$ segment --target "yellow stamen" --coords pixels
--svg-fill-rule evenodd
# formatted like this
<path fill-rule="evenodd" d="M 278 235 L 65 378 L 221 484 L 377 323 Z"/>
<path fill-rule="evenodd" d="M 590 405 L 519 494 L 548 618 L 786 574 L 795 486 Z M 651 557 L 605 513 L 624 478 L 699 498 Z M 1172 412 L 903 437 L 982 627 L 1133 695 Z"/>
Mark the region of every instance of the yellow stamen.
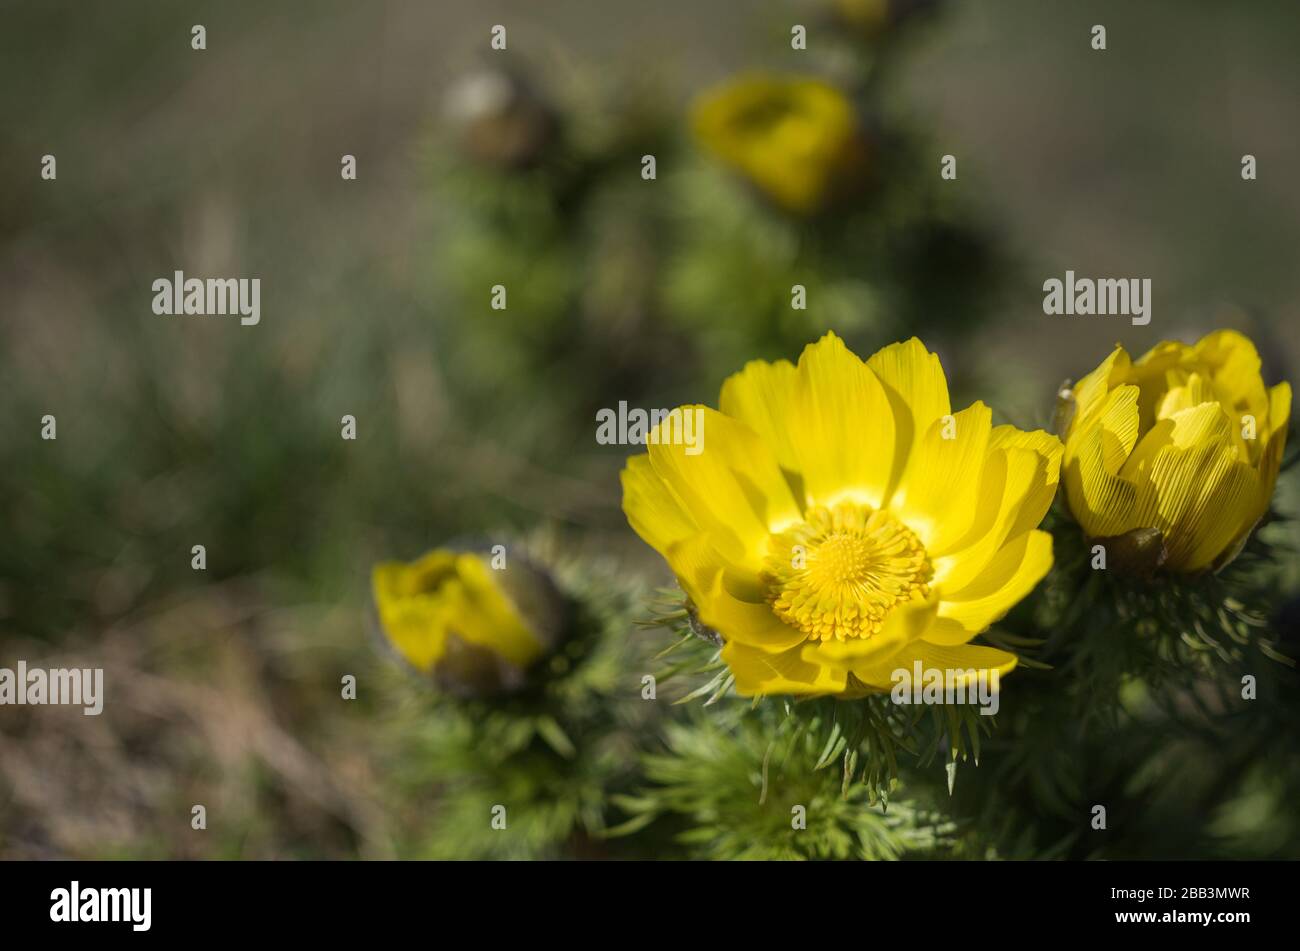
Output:
<path fill-rule="evenodd" d="M 844 501 L 828 509 L 820 506 L 809 509 L 804 522 L 771 538 L 762 578 L 770 605 L 781 619 L 814 639 L 869 637 L 878 632 L 892 609 L 899 604 L 928 594 L 933 570 L 918 536 L 888 512 Z"/>

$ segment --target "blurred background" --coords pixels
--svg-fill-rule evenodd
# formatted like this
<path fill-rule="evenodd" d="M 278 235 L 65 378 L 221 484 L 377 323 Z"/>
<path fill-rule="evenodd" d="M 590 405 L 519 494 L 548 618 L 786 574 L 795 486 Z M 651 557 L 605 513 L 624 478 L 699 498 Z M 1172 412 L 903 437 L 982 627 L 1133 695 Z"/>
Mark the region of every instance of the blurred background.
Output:
<path fill-rule="evenodd" d="M 421 690 L 376 647 L 369 620 L 368 568 L 468 535 L 546 531 L 616 576 L 666 581 L 663 566 L 625 525 L 617 474 L 630 450 L 594 442 L 596 409 L 715 401 L 722 380 L 749 359 L 789 357 L 831 328 L 861 354 L 914 333 L 940 353 L 959 404 L 979 395 L 1020 426 L 1047 425 L 1058 385 L 1091 369 L 1119 340 L 1131 351 L 1227 325 L 1251 333 L 1265 357 L 1265 380 L 1296 379 L 1300 235 L 1298 5 L 1197 2 L 887 2 L 581 3 L 321 2 L 305 5 L 130 0 L 113 4 L 3 0 L 0 16 L 0 664 L 104 667 L 109 700 L 100 718 L 73 708 L 0 708 L 0 857 L 440 857 L 438 778 L 419 766 Z M 701 129 L 698 104 L 740 76 L 817 77 L 852 103 L 854 149 L 812 210 L 781 207 L 735 156 L 765 134 L 761 116 L 722 143 Z M 1152 323 L 1044 317 L 1042 282 L 1071 269 L 1081 276 L 1151 278 Z M 151 283 L 178 270 L 189 276 L 260 277 L 262 322 L 154 315 Z M 1238 819 L 1239 854 L 1268 854 L 1268 836 L 1296 836 L 1296 821 Z M 1279 487 L 1279 509 L 1295 512 L 1294 474 Z M 208 833 L 189 827 L 194 803 L 208 808 Z M 358 700 L 339 700 L 343 675 L 358 677 Z M 1107 26 L 1107 50 L 1090 48 L 1091 24 Z M 957 157 L 957 180 L 939 179 L 942 155 Z M 1240 178 L 1245 153 L 1258 157 L 1258 181 Z M 507 50 L 489 48 L 493 24 L 507 26 Z M 190 569 L 192 545 L 206 545 L 207 571 Z M 807 26 L 807 50 L 791 49 L 791 25 Z M 794 283 L 807 287 L 807 310 L 789 306 Z M 357 440 L 339 438 L 343 415 L 356 416 Z M 206 50 L 191 49 L 191 25 L 206 26 Z M 57 157 L 57 180 L 40 178 L 44 154 Z M 57 440 L 40 439 L 44 415 L 57 418 Z M 356 180 L 341 178 L 341 156 L 356 156 Z M 495 284 L 508 288 L 506 310 L 490 306 Z M 641 177 L 645 154 L 656 156 L 656 179 Z"/>

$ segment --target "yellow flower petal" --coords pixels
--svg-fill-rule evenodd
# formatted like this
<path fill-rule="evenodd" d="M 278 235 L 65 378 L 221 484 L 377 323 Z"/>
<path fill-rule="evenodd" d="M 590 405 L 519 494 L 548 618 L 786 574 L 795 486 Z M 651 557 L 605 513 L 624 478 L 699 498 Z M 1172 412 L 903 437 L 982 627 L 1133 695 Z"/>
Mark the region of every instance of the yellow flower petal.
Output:
<path fill-rule="evenodd" d="M 1282 382 L 1269 389 L 1268 431 L 1270 436 L 1280 433 L 1284 435 L 1286 431 L 1290 416 L 1292 399 L 1292 391 L 1288 382 Z"/>
<path fill-rule="evenodd" d="M 1085 423 L 1081 433 L 1072 434 L 1066 445 L 1064 460 L 1064 479 L 1074 514 L 1090 537 L 1107 537 L 1121 534 L 1138 526 L 1131 522 L 1138 492 L 1133 484 L 1119 477 L 1118 469 L 1136 439 L 1139 389 L 1134 386 L 1122 386 L 1110 392 L 1092 420 Z"/>
<path fill-rule="evenodd" d="M 1259 475 L 1258 490 L 1259 494 L 1255 507 L 1256 519 L 1268 511 L 1285 448 L 1290 415 L 1292 394 L 1290 385 L 1284 381 L 1269 390 L 1268 427 L 1269 431 L 1259 457 L 1258 469 Z"/>
<path fill-rule="evenodd" d="M 669 545 L 662 553 L 682 588 L 694 604 L 700 604 L 712 589 L 715 581 L 730 563 L 713 545 L 708 534 L 700 533 Z"/>
<path fill-rule="evenodd" d="M 1234 411 L 1234 417 L 1246 412 L 1260 420 L 1268 410 L 1269 398 L 1261 373 L 1262 362 L 1254 345 L 1245 335 L 1233 330 L 1220 330 L 1207 335 L 1190 351 L 1188 363 L 1207 365 L 1212 372 L 1214 387 L 1226 408 Z"/>
<path fill-rule="evenodd" d="M 1170 570 L 1191 572 L 1206 567 L 1213 557 L 1194 559 L 1199 533 L 1206 532 L 1224 540 L 1223 544 L 1254 523 L 1251 515 L 1257 495 L 1238 466 L 1236 449 L 1218 442 L 1209 442 L 1191 446 L 1167 445 L 1157 451 L 1150 465 L 1149 479 L 1139 497 L 1134 516 L 1136 525 L 1159 528 L 1168 554 L 1166 565 Z M 1236 507 L 1219 511 L 1211 510 L 1211 500 L 1220 483 L 1226 480 L 1232 483 L 1222 501 Z"/>
<path fill-rule="evenodd" d="M 698 533 L 701 529 L 670 492 L 667 484 L 655 473 L 648 454 L 629 457 L 626 468 L 620 474 L 623 491 L 623 510 L 633 530 L 648 544 L 660 552 L 665 552 L 670 545 Z"/>
<path fill-rule="evenodd" d="M 991 410 L 981 402 L 976 402 L 947 421 L 940 419 L 932 423 L 915 449 L 893 505 L 908 525 L 922 537 L 931 556 L 941 556 L 964 537 L 975 520 L 978 509 L 977 501 L 991 430 Z"/>
<path fill-rule="evenodd" d="M 1092 414 L 1100 408 L 1111 391 L 1129 371 L 1131 362 L 1127 352 L 1117 344 L 1116 347 L 1098 367 L 1078 381 L 1073 388 L 1076 408 L 1074 423 L 1077 426 L 1090 418 Z"/>
<path fill-rule="evenodd" d="M 1016 655 L 993 647 L 977 645 L 939 646 L 920 641 L 915 646 L 917 659 L 921 660 L 923 670 L 935 669 L 968 672 L 957 678 L 958 685 L 968 684 L 979 676 L 987 676 L 989 672 L 996 671 L 1001 677 L 1012 670 L 1019 664 Z"/>
<path fill-rule="evenodd" d="M 1026 596 L 1050 569 L 1053 561 L 1051 534 L 1040 530 L 1034 530 L 1007 543 L 997 554 L 977 580 L 960 591 L 943 593 L 937 621 L 924 636 L 930 643 L 950 645 L 966 639 L 986 629 Z M 962 628 L 961 632 L 946 622 L 954 622 Z"/>
<path fill-rule="evenodd" d="M 477 556 L 465 553 L 458 560 L 458 569 L 462 585 L 451 609 L 453 616 L 449 623 L 450 630 L 465 642 L 490 649 L 514 664 L 525 666 L 533 661 L 542 651 L 542 644 L 490 575 L 491 569 Z"/>
<path fill-rule="evenodd" d="M 725 381 L 722 388 L 719 407 L 722 413 L 748 424 L 772 451 L 778 463 L 788 474 L 797 473 L 800 466 L 790 434 L 801 424 L 793 415 L 794 392 L 799 378 L 795 366 L 785 359 L 772 363 L 751 360 L 740 373 L 734 374 Z"/>
<path fill-rule="evenodd" d="M 923 677 L 927 671 L 936 670 L 944 673 L 953 672 L 955 685 L 965 686 L 996 671 L 1000 677 L 1015 668 L 1019 659 L 1013 654 L 991 647 L 975 645 L 939 646 L 922 639 L 911 643 L 887 660 L 869 667 L 861 667 L 853 672 L 863 683 L 878 690 L 889 690 L 898 680 L 900 671 L 905 671 L 909 679 L 914 675 L 916 662 L 920 662 Z"/>
<path fill-rule="evenodd" d="M 817 343 L 806 348 L 800 358 L 792 413 L 798 424 L 789 433 L 803 480 L 806 504 L 830 506 L 844 498 L 880 507 L 889 485 L 895 440 L 893 415 L 885 391 L 873 372 L 834 335 L 829 333 Z"/>
<path fill-rule="evenodd" d="M 416 599 L 410 582 L 411 572 L 407 564 L 396 562 L 385 562 L 375 566 L 372 572 L 372 586 L 376 607 L 385 636 L 401 656 L 417 669 L 427 673 L 444 654 L 446 646 L 446 627 L 445 614 L 429 599 Z"/>
<path fill-rule="evenodd" d="M 781 621 L 766 602 L 754 603 L 737 598 L 727 590 L 720 573 L 713 581 L 707 596 L 697 606 L 701 620 L 729 641 L 734 641 L 771 653 L 784 651 L 803 642 L 806 635 Z"/>
<path fill-rule="evenodd" d="M 1196 504 L 1187 511 L 1178 530 L 1179 536 L 1187 536 L 1188 542 L 1183 546 L 1175 546 L 1170 559 L 1184 570 L 1194 572 L 1210 567 L 1233 542 L 1249 532 L 1263 513 L 1258 508 L 1259 490 L 1259 476 L 1247 462 L 1230 460 L 1222 476 L 1215 472 L 1216 466 L 1211 465 L 1205 488 L 1200 493 Z M 1230 459 L 1231 453 L 1220 449 L 1221 455 Z"/>
<path fill-rule="evenodd" d="M 1008 539 L 1023 532 L 1016 531 L 1022 515 L 1029 514 L 1031 527 L 1040 523 L 1046 507 L 1041 491 L 1046 482 L 1047 460 L 1034 451 L 1012 447 L 990 453 L 979 495 L 976 521 L 968 535 L 949 555 L 934 560 L 934 583 L 942 590 L 960 590 L 976 580 Z M 1025 513 L 1021 510 L 1028 504 L 1041 509 Z"/>
<path fill-rule="evenodd" d="M 1007 536 L 1013 536 L 1037 527 L 1049 509 L 1056 495 L 1064 449 L 1059 438 L 1042 430 L 1022 431 L 1008 425 L 994 427 L 990 439 L 990 448 L 1020 449 L 1032 451 L 1042 460 L 1041 481 L 1035 480 L 1032 489 L 1023 500 L 1014 524 Z"/>
<path fill-rule="evenodd" d="M 780 654 L 769 653 L 732 640 L 725 645 L 721 654 L 735 678 L 735 689 L 741 696 L 773 695 L 816 695 L 842 693 L 847 685 L 847 673 L 832 668 L 809 663 L 801 659 L 797 647 Z"/>
<path fill-rule="evenodd" d="M 731 562 L 757 570 L 768 535 L 799 519 L 799 510 L 772 454 L 750 427 L 707 407 L 682 407 L 686 413 L 698 409 L 703 412 L 702 451 L 692 455 L 690 446 L 666 441 L 652 442 L 648 447 L 652 467 L 682 509 L 707 532 L 716 548 Z"/>
<path fill-rule="evenodd" d="M 867 365 L 881 382 L 892 408 L 895 425 L 894 461 L 886 500 L 902 479 L 913 448 L 934 422 L 951 412 L 948 389 L 945 375 L 937 355 L 928 351 L 918 339 L 914 337 L 905 342 L 893 344 L 880 350 L 867 360 Z"/>

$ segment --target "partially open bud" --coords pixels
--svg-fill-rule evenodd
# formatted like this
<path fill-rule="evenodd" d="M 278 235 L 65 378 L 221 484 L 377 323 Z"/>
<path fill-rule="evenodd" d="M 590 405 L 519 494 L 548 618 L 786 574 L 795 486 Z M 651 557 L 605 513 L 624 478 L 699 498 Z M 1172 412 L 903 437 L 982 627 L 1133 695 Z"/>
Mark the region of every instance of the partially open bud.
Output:
<path fill-rule="evenodd" d="M 1142 565 L 1158 564 L 1162 571 L 1189 574 L 1220 568 L 1235 558 L 1270 505 L 1285 445 L 1290 418 L 1291 388 L 1285 381 L 1268 388 L 1261 373 L 1261 360 L 1252 341 L 1238 332 L 1220 329 L 1192 345 L 1165 340 L 1134 361 L 1120 345 L 1100 365 L 1069 390 L 1058 413 L 1058 428 L 1065 445 L 1062 479 L 1070 511 L 1091 539 L 1127 539 L 1125 544 Z"/>
<path fill-rule="evenodd" d="M 547 573 L 516 554 L 506 568 L 494 569 L 485 553 L 437 549 L 410 563 L 384 562 L 373 568 L 372 582 L 375 605 L 385 639 L 404 660 L 450 692 L 464 696 L 480 696 L 517 691 L 528 682 L 527 671 L 557 647 L 566 628 L 567 610 L 565 599 Z"/>

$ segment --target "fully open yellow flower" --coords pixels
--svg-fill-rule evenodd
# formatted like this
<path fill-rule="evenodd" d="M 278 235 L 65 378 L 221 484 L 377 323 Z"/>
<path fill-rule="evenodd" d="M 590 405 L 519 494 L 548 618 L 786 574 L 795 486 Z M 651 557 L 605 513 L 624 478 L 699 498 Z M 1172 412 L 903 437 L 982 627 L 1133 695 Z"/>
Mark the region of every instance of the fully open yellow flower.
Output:
<path fill-rule="evenodd" d="M 1266 390 L 1260 371 L 1261 361 L 1251 341 L 1238 332 L 1212 332 L 1193 346 L 1163 341 L 1134 362 L 1120 345 L 1068 394 L 1065 406 L 1065 488 L 1070 509 L 1090 538 L 1109 538 L 1140 529 L 1155 529 L 1162 533 L 1164 568 L 1188 573 L 1221 566 L 1236 554 L 1269 504 L 1282 456 L 1290 413 L 1291 389 L 1285 381 Z"/>
<path fill-rule="evenodd" d="M 744 175 L 781 207 L 803 215 L 822 210 L 833 196 L 855 184 L 866 163 L 867 143 L 852 102 L 838 89 L 818 79 L 759 76 L 743 77 L 703 96 L 694 107 L 694 129 L 703 146 Z"/>
<path fill-rule="evenodd" d="M 667 422 L 656 430 L 647 454 L 631 458 L 623 474 L 623 508 L 634 530 L 665 557 L 702 620 L 726 641 L 722 653 L 742 694 L 837 694 L 889 690 L 894 672 L 920 661 L 924 670 L 1008 672 L 1017 661 L 1009 652 L 967 643 L 1025 596 L 1051 567 L 1051 537 L 1036 528 L 1055 495 L 1061 444 L 1048 433 L 991 425 L 991 412 L 981 401 L 951 415 L 946 379 L 937 357 L 915 339 L 886 347 L 864 363 L 830 333 L 806 349 L 796 365 L 753 361 L 723 384 L 719 412 L 705 407 L 702 452 L 674 443 Z"/>
<path fill-rule="evenodd" d="M 376 565 L 372 573 L 373 594 L 383 632 L 396 651 L 417 670 L 464 687 L 489 690 L 517 684 L 523 671 L 544 652 L 544 636 L 526 620 L 513 599 L 497 579 L 505 573 L 492 570 L 479 554 L 438 549 L 410 563 L 387 562 Z M 509 569 L 513 574 L 529 570 L 516 564 Z"/>

